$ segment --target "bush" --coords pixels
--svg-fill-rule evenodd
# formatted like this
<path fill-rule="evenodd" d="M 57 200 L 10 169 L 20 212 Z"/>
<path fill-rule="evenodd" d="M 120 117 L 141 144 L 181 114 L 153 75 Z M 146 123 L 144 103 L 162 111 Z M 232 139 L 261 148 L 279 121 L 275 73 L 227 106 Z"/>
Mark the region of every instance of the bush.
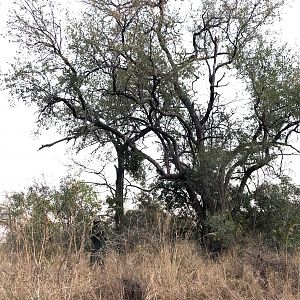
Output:
<path fill-rule="evenodd" d="M 208 250 L 214 253 L 218 253 L 224 250 L 228 249 L 237 243 L 238 239 L 238 233 L 240 233 L 240 228 L 237 222 L 235 222 L 229 214 L 226 213 L 222 214 L 208 215 L 206 223 L 207 228 L 209 232 L 206 236 L 203 237 L 204 241 L 204 244 Z"/>
<path fill-rule="evenodd" d="M 246 232 L 257 234 L 261 234 L 270 245 L 277 248 L 287 248 L 291 249 L 300 246 L 300 190 L 284 178 L 280 184 L 275 184 L 265 183 L 258 187 L 252 195 L 248 195 L 248 201 L 241 211 L 239 220 Z"/>
<path fill-rule="evenodd" d="M 60 189 L 51 189 L 43 184 L 35 184 L 28 189 L 26 193 L 15 193 L 7 197 L 6 213 L 7 217 L 5 221 L 7 230 L 5 246 L 10 250 L 19 252 L 25 249 L 33 254 L 41 252 L 54 253 L 55 249 L 62 248 L 69 251 L 76 251 L 82 248 L 87 248 L 89 244 L 87 237 L 89 234 L 93 217 L 98 213 L 101 208 L 95 192 L 89 185 L 70 178 L 66 178 L 61 181 Z"/>

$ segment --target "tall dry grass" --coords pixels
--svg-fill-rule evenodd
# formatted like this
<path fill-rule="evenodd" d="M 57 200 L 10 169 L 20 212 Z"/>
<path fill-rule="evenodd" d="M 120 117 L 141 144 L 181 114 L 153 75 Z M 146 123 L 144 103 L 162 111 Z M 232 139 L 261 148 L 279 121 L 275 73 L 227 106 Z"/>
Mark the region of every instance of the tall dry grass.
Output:
<path fill-rule="evenodd" d="M 203 299 L 228 299 L 232 300 L 245 299 L 282 299 L 291 300 L 300 299 L 299 275 L 300 271 L 300 253 L 292 256 L 282 253 L 273 253 L 258 247 L 248 247 L 244 249 L 236 249 L 213 260 L 201 255 L 194 242 L 184 241 L 178 241 L 174 243 L 169 243 L 161 241 L 160 245 L 142 244 L 122 253 L 108 251 L 103 266 L 90 267 L 88 254 L 79 251 L 75 254 L 58 254 L 50 258 L 43 255 L 30 255 L 25 252 L 17 254 L 1 251 L 0 256 L 0 299 L 44 299 L 59 300 L 64 299 L 147 300 L 158 299 L 162 300 Z"/>

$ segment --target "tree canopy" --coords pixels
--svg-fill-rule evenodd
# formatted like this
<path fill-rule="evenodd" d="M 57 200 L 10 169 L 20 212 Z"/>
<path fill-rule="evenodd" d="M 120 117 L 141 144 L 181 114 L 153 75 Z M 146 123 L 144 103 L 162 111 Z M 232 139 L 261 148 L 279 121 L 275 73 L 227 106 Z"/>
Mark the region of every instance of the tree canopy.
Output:
<path fill-rule="evenodd" d="M 275 42 L 270 33 L 271 26 L 278 16 L 284 3 L 280 0 L 248 0 L 186 1 L 184 10 L 181 1 L 160 0 L 154 1 L 139 0 L 133 1 L 81 0 L 82 12 L 75 17 L 62 13 L 52 1 L 18 0 L 16 9 L 9 24 L 11 38 L 19 44 L 20 50 L 6 83 L 13 96 L 27 102 L 36 104 L 39 112 L 38 127 L 57 125 L 65 137 L 56 142 L 76 140 L 78 148 L 93 144 L 97 146 L 100 153 L 108 143 L 113 146 L 118 160 L 115 195 L 116 222 L 120 223 L 123 212 L 124 192 L 124 176 L 135 175 L 149 167 L 149 172 L 156 174 L 156 181 L 151 184 L 167 193 L 171 191 L 181 195 L 177 206 L 192 209 L 203 235 L 207 230 L 205 226 L 207 215 L 228 212 L 234 216 L 240 211 L 245 190 L 253 175 L 260 170 L 270 167 L 274 168 L 274 162 L 289 147 L 296 150 L 292 143 L 294 135 L 298 133 L 300 121 L 299 90 L 299 60 L 287 47 Z"/>

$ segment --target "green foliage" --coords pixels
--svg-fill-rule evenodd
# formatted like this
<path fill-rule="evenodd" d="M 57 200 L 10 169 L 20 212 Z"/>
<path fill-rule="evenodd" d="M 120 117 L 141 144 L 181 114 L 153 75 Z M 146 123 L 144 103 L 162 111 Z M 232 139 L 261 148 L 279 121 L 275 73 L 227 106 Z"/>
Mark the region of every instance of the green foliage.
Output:
<path fill-rule="evenodd" d="M 187 199 L 188 199 L 188 195 L 182 183 L 178 182 L 174 182 L 170 181 L 171 182 L 159 182 L 155 190 L 154 195 L 160 202 L 164 204 L 165 208 L 169 211 L 173 212 L 177 212 L 180 215 L 190 214 L 189 210 L 190 208 Z"/>
<path fill-rule="evenodd" d="M 100 153 L 107 147 L 114 146 L 118 162 L 115 194 L 108 201 L 110 208 L 115 210 L 115 221 L 118 228 L 123 215 L 124 189 L 124 171 L 137 181 L 146 178 L 144 165 L 148 164 L 157 176 L 161 193 L 159 199 L 163 200 L 169 210 L 180 215 L 196 216 L 199 229 L 210 228 L 216 235 L 223 244 L 229 244 L 233 221 L 224 216 L 230 208 L 230 202 L 233 197 L 237 207 L 245 196 L 245 189 L 252 176 L 261 169 L 269 167 L 293 141 L 293 137 L 299 132 L 300 116 L 298 96 L 300 91 L 299 76 L 299 59 L 285 47 L 279 47 L 266 34 L 284 1 L 280 0 L 261 1 L 245 0 L 241 1 L 223 0 L 195 2 L 188 17 L 175 1 L 132 1 L 116 4 L 106 0 L 86 0 L 80 15 L 60 21 L 63 13 L 56 14 L 56 7 L 51 0 L 19 0 L 9 23 L 11 39 L 22 49 L 5 80 L 6 86 L 13 96 L 37 107 L 40 127 L 57 125 L 66 138 L 61 140 L 76 140 L 74 147 L 79 150 L 91 145 Z M 80 187 L 85 203 L 73 196 L 80 192 L 75 184 L 69 183 L 70 187 L 59 191 L 54 198 L 59 203 L 49 203 L 60 213 L 53 218 L 58 219 L 71 240 L 77 245 L 76 238 L 87 220 L 82 211 L 94 211 L 93 194 L 84 187 Z M 232 83 L 241 78 L 244 84 L 231 86 L 237 88 L 238 100 L 233 96 L 232 89 L 226 92 L 228 82 Z M 30 208 L 30 217 L 35 220 L 35 211 L 40 211 L 39 204 Z M 284 236 L 288 227 L 277 224 L 284 232 L 277 235 Z M 249 200 L 246 212 L 255 209 L 249 204 L 257 198 Z M 257 194 L 261 203 L 266 197 L 262 194 Z M 232 185 L 237 188 L 237 193 L 231 193 Z M 281 202 L 274 196 L 271 201 Z M 262 214 L 263 209 L 253 212 Z"/>
<path fill-rule="evenodd" d="M 29 188 L 26 193 L 15 193 L 8 197 L 7 202 L 7 207 L 9 219 L 8 223 L 7 246 L 14 250 L 21 250 L 26 248 L 33 252 L 40 251 L 52 251 L 62 246 L 64 249 L 75 250 L 87 246 L 87 238 L 94 215 L 100 211 L 101 207 L 94 190 L 88 185 L 68 177 L 61 180 L 61 184 L 59 189 L 51 189 L 47 186 L 43 184 L 35 184 Z"/>
<path fill-rule="evenodd" d="M 273 134 L 277 132 L 287 124 L 299 120 L 300 112 L 297 97 L 300 91 L 300 86 L 299 82 L 300 72 L 298 55 L 294 53 L 285 45 L 279 47 L 275 42 L 271 43 L 260 37 L 255 45 L 249 48 L 244 50 L 245 52 L 238 61 L 237 69 L 241 74 L 244 81 L 249 81 L 248 89 L 251 94 L 256 116 L 264 119 L 265 124 Z"/>
<path fill-rule="evenodd" d="M 144 159 L 140 152 L 136 150 L 129 150 L 127 146 L 124 151 L 125 161 L 124 166 L 126 171 L 132 176 L 135 180 L 140 181 L 145 179 L 145 171 L 143 167 L 143 161 Z"/>
<path fill-rule="evenodd" d="M 61 181 L 60 189 L 54 193 L 54 204 L 59 222 L 65 234 L 65 244 L 70 246 L 71 245 L 77 249 L 82 246 L 90 227 L 93 217 L 101 208 L 97 195 L 91 186 L 71 178 L 66 178 Z"/>
<path fill-rule="evenodd" d="M 16 249 L 20 250 L 29 245 L 36 250 L 40 250 L 49 240 L 49 235 L 55 232 L 55 225 L 49 221 L 49 215 L 53 214 L 53 207 L 51 203 L 51 199 L 52 193 L 48 187 L 44 185 L 35 184 L 28 189 L 27 193 L 16 193 L 8 197 L 9 231 L 7 238 L 8 243 L 12 249 Z"/>
<path fill-rule="evenodd" d="M 155 250 L 161 243 L 173 241 L 173 242 L 179 239 L 192 239 L 196 237 L 196 223 L 193 217 L 177 215 L 172 212 L 165 209 L 160 200 L 154 198 L 145 192 L 141 192 L 135 200 L 135 207 L 127 211 L 124 217 L 124 226 L 122 235 L 114 236 L 114 241 L 119 240 L 121 245 L 126 248 L 134 248 L 140 245 L 151 245 Z"/>
<path fill-rule="evenodd" d="M 259 186 L 252 195 L 248 195 L 248 200 L 244 206 L 240 213 L 240 220 L 245 231 L 254 233 L 255 234 L 260 234 L 273 246 L 280 248 L 294 248 L 300 245 L 300 194 L 299 188 L 295 186 L 285 179 L 279 184 L 265 183 Z"/>
<path fill-rule="evenodd" d="M 146 193 L 142 192 L 135 199 L 136 204 L 136 208 L 127 211 L 125 215 L 125 225 L 127 228 L 134 227 L 142 228 L 145 230 L 155 230 L 158 224 L 159 215 L 163 214 L 163 207 L 161 204 L 161 202 L 154 199 Z"/>
<path fill-rule="evenodd" d="M 234 221 L 230 215 L 225 213 L 223 214 L 219 214 L 209 215 L 207 219 L 206 224 L 209 233 L 203 237 L 204 243 L 210 251 L 217 252 L 228 249 L 237 243 L 240 232 L 241 234 L 241 229 L 238 223 Z"/>

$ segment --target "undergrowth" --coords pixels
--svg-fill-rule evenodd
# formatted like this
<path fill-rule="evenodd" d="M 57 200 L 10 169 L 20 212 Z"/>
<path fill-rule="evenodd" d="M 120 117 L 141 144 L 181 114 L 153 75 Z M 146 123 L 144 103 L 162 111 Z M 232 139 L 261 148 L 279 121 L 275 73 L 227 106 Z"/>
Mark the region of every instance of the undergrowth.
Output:
<path fill-rule="evenodd" d="M 300 267 L 300 254 L 296 253 L 292 255 L 284 252 L 272 252 L 259 245 L 233 249 L 213 259 L 200 250 L 194 242 L 181 240 L 171 243 L 162 241 L 155 247 L 151 244 L 141 244 L 124 251 L 107 250 L 103 265 L 91 267 L 89 263 L 89 254 L 82 251 L 73 254 L 63 253 L 57 253 L 53 256 L 39 255 L 33 255 L 24 251 L 20 253 L 15 253 L 2 250 L 0 254 L 0 299 L 47 299 L 51 300 L 72 299 L 139 300 L 166 299 L 170 300 L 195 299 L 228 299 L 232 300 L 243 299 L 300 299 L 299 271 Z"/>

